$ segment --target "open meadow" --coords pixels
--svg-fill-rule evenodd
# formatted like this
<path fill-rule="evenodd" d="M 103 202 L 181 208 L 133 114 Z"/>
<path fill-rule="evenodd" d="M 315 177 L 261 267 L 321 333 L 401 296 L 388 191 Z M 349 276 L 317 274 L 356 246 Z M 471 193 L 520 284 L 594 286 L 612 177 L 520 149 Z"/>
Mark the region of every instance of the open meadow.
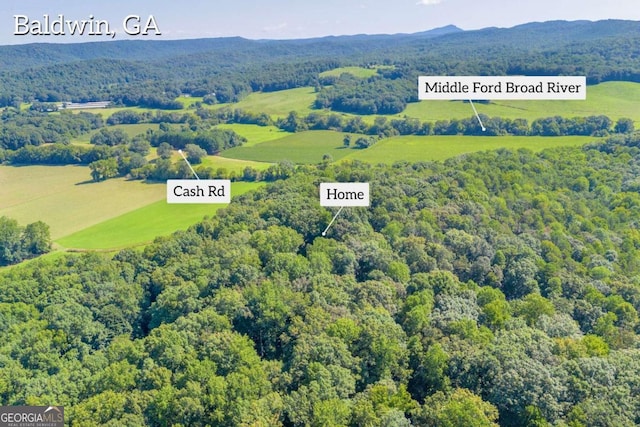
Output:
<path fill-rule="evenodd" d="M 329 131 L 309 131 L 298 133 L 279 139 L 265 142 L 248 147 L 239 147 L 222 152 L 222 156 L 230 158 L 259 161 L 261 159 L 272 162 L 288 160 L 298 164 L 315 164 L 321 162 L 324 154 L 329 154 L 335 162 L 343 159 L 358 160 L 376 163 L 392 163 L 396 161 L 423 161 L 442 160 L 465 153 L 502 148 L 518 149 L 523 148 L 539 151 L 546 148 L 583 145 L 597 138 L 581 136 L 551 137 L 531 137 L 509 136 L 498 137 L 482 136 L 399 136 L 381 140 L 367 149 L 351 148 L 344 148 L 343 143 L 345 133 Z M 353 140 L 360 135 L 351 135 Z"/>
<path fill-rule="evenodd" d="M 349 160 L 358 160 L 373 163 L 382 163 L 391 164 L 398 161 L 431 161 L 442 160 L 466 153 L 504 148 L 515 150 L 522 148 L 538 151 L 549 148 L 564 146 L 579 146 L 595 140 L 597 138 L 580 136 L 550 137 L 524 137 L 512 136 L 494 137 L 472 136 L 400 136 L 382 140 L 367 149 L 351 151 L 344 159 Z"/>
<path fill-rule="evenodd" d="M 59 246 L 83 249 L 111 249 L 148 242 L 158 235 L 169 234 L 174 231 L 185 228 L 200 220 L 206 215 L 212 215 L 222 205 L 167 205 L 166 200 L 166 185 L 160 183 L 152 184 L 118 178 L 97 183 L 91 182 L 88 168 L 76 166 L 39 166 L 17 167 L 0 166 L 0 216 L 7 216 L 17 220 L 22 226 L 39 220 L 49 224 L 52 238 Z M 220 159 L 215 165 L 227 164 L 229 170 L 241 170 L 242 163 L 260 167 L 264 165 L 234 160 Z M 255 183 L 232 183 L 232 195 L 242 194 L 260 185 Z"/>
<path fill-rule="evenodd" d="M 206 168 L 210 168 L 214 170 L 221 169 L 219 168 L 225 169 L 229 172 L 234 172 L 240 175 L 246 167 L 251 167 L 258 170 L 265 170 L 270 164 L 270 163 L 247 160 L 227 158 L 217 155 L 215 156 L 207 156 L 202 159 L 202 163 L 194 166 L 197 169 L 202 167 Z"/>
<path fill-rule="evenodd" d="M 640 98 L 640 84 L 628 82 L 607 82 L 587 87 L 587 99 L 570 101 L 563 100 L 543 101 L 493 101 L 487 104 L 481 103 L 474 103 L 479 113 L 491 117 L 514 118 L 524 118 L 530 121 L 540 118 L 554 116 L 561 116 L 569 118 L 596 115 L 606 115 L 614 121 L 622 117 L 627 117 L 635 120 L 636 126 L 640 125 L 640 108 L 638 102 Z M 416 103 L 410 103 L 404 111 L 396 116 L 417 118 L 423 121 L 430 121 L 466 118 L 474 115 L 471 105 L 461 101 L 421 101 Z"/>
<path fill-rule="evenodd" d="M 228 107 L 235 109 L 240 109 L 256 113 L 268 113 L 273 119 L 286 117 L 291 111 L 295 111 L 302 115 L 306 115 L 314 111 L 312 107 L 316 97 L 316 95 L 313 87 L 303 87 L 299 88 L 270 92 L 255 92 L 248 95 L 236 103 L 219 104 L 209 107 L 213 109 Z"/>
<path fill-rule="evenodd" d="M 221 124 L 215 127 L 222 129 L 229 129 L 233 131 L 247 139 L 247 142 L 243 144 L 243 147 L 250 147 L 265 142 L 282 138 L 292 134 L 283 130 L 282 130 L 275 126 L 261 126 L 250 124 Z"/>
<path fill-rule="evenodd" d="M 169 204 L 163 199 L 146 206 L 100 223 L 60 239 L 56 243 L 65 248 L 71 249 L 94 250 L 107 250 L 116 249 L 149 243 L 157 236 L 167 235 L 178 230 L 183 230 L 200 221 L 206 216 L 213 216 L 217 210 L 226 206 L 221 204 Z M 232 196 L 240 195 L 264 185 L 263 183 L 233 182 L 231 188 Z"/>
<path fill-rule="evenodd" d="M 224 151 L 221 155 L 228 158 L 270 162 L 275 162 L 287 160 L 300 164 L 318 163 L 322 162 L 324 154 L 329 154 L 334 161 L 341 159 L 354 149 L 344 149 L 343 140 L 346 133 L 330 131 L 307 131 L 289 135 L 282 138 L 250 146 L 242 146 Z"/>
<path fill-rule="evenodd" d="M 347 67 L 342 67 L 331 70 L 326 71 L 319 74 L 320 77 L 339 77 L 342 73 L 347 73 L 360 78 L 367 78 L 376 75 L 379 67 L 367 68 L 355 66 L 345 66 Z"/>
<path fill-rule="evenodd" d="M 4 215 L 15 219 L 22 225 L 40 220 L 50 225 L 51 236 L 54 240 L 67 235 L 147 205 L 165 197 L 165 186 L 160 184 L 147 184 L 137 181 L 128 181 L 123 178 L 112 179 L 98 183 L 92 182 L 89 168 L 78 166 L 32 166 L 18 167 L 0 166 L 0 216 Z"/>

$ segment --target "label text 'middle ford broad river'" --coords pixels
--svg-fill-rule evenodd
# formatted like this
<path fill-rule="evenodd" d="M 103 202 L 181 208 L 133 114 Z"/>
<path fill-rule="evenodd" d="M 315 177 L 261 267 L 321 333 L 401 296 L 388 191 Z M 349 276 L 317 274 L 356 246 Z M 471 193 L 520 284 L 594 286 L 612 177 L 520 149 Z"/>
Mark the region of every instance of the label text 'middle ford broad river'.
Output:
<path fill-rule="evenodd" d="M 418 83 L 419 100 L 582 100 L 586 99 L 586 77 L 582 76 L 420 76 Z"/>

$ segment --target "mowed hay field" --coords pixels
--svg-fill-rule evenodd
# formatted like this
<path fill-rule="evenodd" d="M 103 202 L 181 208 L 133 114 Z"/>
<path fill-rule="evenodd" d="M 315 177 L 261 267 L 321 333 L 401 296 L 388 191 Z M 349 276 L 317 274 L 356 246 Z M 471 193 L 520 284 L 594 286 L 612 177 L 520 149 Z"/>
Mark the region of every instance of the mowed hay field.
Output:
<path fill-rule="evenodd" d="M 149 243 L 157 236 L 167 235 L 178 230 L 183 230 L 200 221 L 206 216 L 211 216 L 227 205 L 215 204 L 168 204 L 165 200 L 161 200 L 120 216 L 111 219 L 58 240 L 58 244 L 65 248 L 76 249 L 103 250 L 116 249 Z M 231 189 L 232 196 L 240 195 L 264 185 L 264 183 L 233 182 Z"/>
<path fill-rule="evenodd" d="M 640 128 L 640 83 L 624 82 L 607 82 L 587 87 L 587 99 L 574 101 L 493 101 L 489 104 L 475 103 L 478 113 L 493 117 L 499 117 L 512 119 L 523 118 L 531 122 L 536 119 L 553 116 L 561 116 L 570 118 L 597 115 L 606 115 L 614 121 L 622 117 L 630 117 Z M 313 87 L 308 87 L 265 93 L 252 93 L 238 103 L 217 105 L 210 108 L 219 108 L 223 107 L 238 108 L 255 113 L 267 113 L 274 119 L 286 117 L 290 111 L 295 111 L 302 117 L 311 113 L 326 114 L 339 114 L 346 120 L 356 115 L 353 114 L 313 109 L 315 94 Z M 468 118 L 474 116 L 471 105 L 461 101 L 422 101 L 408 104 L 405 110 L 395 115 L 386 115 L 389 119 L 410 117 L 425 121 L 431 121 Z M 377 116 L 374 115 L 360 116 L 365 123 L 372 124 Z"/>
<path fill-rule="evenodd" d="M 345 133 L 330 131 L 307 131 L 294 134 L 278 139 L 261 143 L 248 147 L 242 146 L 222 152 L 222 156 L 237 159 L 276 162 L 286 160 L 299 164 L 316 164 L 321 162 L 324 155 L 329 154 L 335 162 L 343 159 L 364 161 L 374 163 L 392 163 L 398 161 L 425 161 L 442 160 L 466 153 L 502 148 L 516 149 L 523 148 L 539 151 L 548 148 L 563 146 L 579 146 L 598 139 L 594 137 L 577 136 L 557 137 L 531 137 L 509 136 L 498 137 L 480 136 L 399 136 L 381 140 L 369 148 L 363 149 L 354 148 L 354 141 L 362 135 L 351 134 L 352 143 L 350 148 L 344 148 L 343 143 Z"/>
<path fill-rule="evenodd" d="M 331 131 L 307 131 L 289 135 L 282 138 L 257 144 L 252 146 L 243 146 L 224 151 L 221 155 L 228 158 L 270 162 L 276 162 L 287 160 L 300 164 L 318 163 L 322 162 L 324 154 L 329 154 L 334 161 L 343 158 L 355 149 L 344 149 L 343 142 L 346 133 Z M 359 135 L 353 135 L 352 140 L 356 139 Z"/>
<path fill-rule="evenodd" d="M 622 117 L 627 117 L 635 120 L 636 126 L 640 126 L 640 84 L 628 82 L 607 82 L 587 87 L 587 99 L 571 101 L 493 101 L 489 104 L 475 103 L 478 113 L 491 117 L 514 118 L 524 118 L 530 121 L 540 118 L 554 116 L 561 116 L 569 118 L 597 115 L 606 115 L 614 121 Z M 416 103 L 410 103 L 404 111 L 396 116 L 417 118 L 423 121 L 430 121 L 465 118 L 474 116 L 471 104 L 459 101 L 421 101 Z"/>
<path fill-rule="evenodd" d="M 54 240 L 155 202 L 166 197 L 166 186 L 161 184 L 147 184 L 137 181 L 127 181 L 121 178 L 95 183 L 91 181 L 89 168 L 78 166 L 32 166 L 18 167 L 0 166 L 0 216 L 6 216 L 16 219 L 22 226 L 40 220 L 50 225 L 51 236 Z"/>
<path fill-rule="evenodd" d="M 353 66 L 349 66 L 345 67 L 342 67 L 320 73 L 319 76 L 322 77 L 338 77 L 344 73 L 350 74 L 356 77 L 362 78 L 366 78 L 371 77 L 377 74 L 377 68 L 368 68 Z"/>
<path fill-rule="evenodd" d="M 366 149 L 352 151 L 342 159 L 349 160 L 359 160 L 374 163 L 384 163 L 389 164 L 399 161 L 427 161 L 442 160 L 466 153 L 503 148 L 515 150 L 522 148 L 538 151 L 548 148 L 564 146 L 578 146 L 597 140 L 597 138 L 580 136 L 554 137 L 523 137 L 513 136 L 493 137 L 471 136 L 400 136 L 379 141 L 374 145 Z"/>
<path fill-rule="evenodd" d="M 271 164 L 269 163 L 252 161 L 248 160 L 225 158 L 217 155 L 215 156 L 208 156 L 202 159 L 202 163 L 194 166 L 196 171 L 200 168 L 210 168 L 214 170 L 221 169 L 225 169 L 229 172 L 234 172 L 240 175 L 246 167 L 251 167 L 258 170 L 264 170 Z"/>
<path fill-rule="evenodd" d="M 250 124 L 221 124 L 215 127 L 222 129 L 228 129 L 233 131 L 247 139 L 247 142 L 243 144 L 243 147 L 250 147 L 265 142 L 282 138 L 292 134 L 283 130 L 282 130 L 275 126 L 261 126 Z"/>
<path fill-rule="evenodd" d="M 210 107 L 214 109 L 228 107 L 235 109 L 240 109 L 256 113 L 265 113 L 275 118 L 285 118 L 291 111 L 295 111 L 302 116 L 307 115 L 314 111 L 312 108 L 316 98 L 316 94 L 313 87 L 303 87 L 299 88 L 272 92 L 256 92 L 250 94 L 236 103 L 224 104 L 218 104 Z"/>

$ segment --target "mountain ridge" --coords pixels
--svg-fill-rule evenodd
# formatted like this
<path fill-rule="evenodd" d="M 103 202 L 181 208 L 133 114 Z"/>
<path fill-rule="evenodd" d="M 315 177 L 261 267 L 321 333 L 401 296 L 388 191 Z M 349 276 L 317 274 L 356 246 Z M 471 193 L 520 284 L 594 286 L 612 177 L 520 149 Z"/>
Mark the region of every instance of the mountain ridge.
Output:
<path fill-rule="evenodd" d="M 387 50 L 392 49 L 394 44 L 420 44 L 427 41 L 434 46 L 446 46 L 463 43 L 473 43 L 479 46 L 490 45 L 514 46 L 518 48 L 542 48 L 565 43 L 609 37 L 636 35 L 640 37 L 640 21 L 604 20 L 600 21 L 560 21 L 532 22 L 508 28 L 489 27 L 477 30 L 463 30 L 453 24 L 416 33 L 384 34 L 366 34 L 331 36 L 303 39 L 278 40 L 274 39 L 249 39 L 237 36 L 231 37 L 186 39 L 182 40 L 124 40 L 70 43 L 38 43 L 0 46 L 0 72 L 64 63 L 104 58 L 141 61 L 151 61 L 166 58 L 213 52 L 249 52 L 262 49 L 265 45 L 290 48 L 302 50 L 311 45 L 322 48 L 318 53 L 325 55 L 327 50 L 337 46 L 344 51 L 357 51 L 383 48 Z"/>

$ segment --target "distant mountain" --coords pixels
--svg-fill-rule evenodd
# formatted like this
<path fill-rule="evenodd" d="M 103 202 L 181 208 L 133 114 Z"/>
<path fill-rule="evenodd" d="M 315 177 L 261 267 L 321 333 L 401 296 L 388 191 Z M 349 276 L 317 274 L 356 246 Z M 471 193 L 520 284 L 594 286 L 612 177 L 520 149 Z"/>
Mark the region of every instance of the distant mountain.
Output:
<path fill-rule="evenodd" d="M 0 46 L 0 71 L 22 69 L 22 68 L 97 59 L 138 60 L 144 61 L 213 51 L 228 52 L 247 50 L 256 43 L 239 37 L 231 37 L 229 38 L 201 39 L 156 41 L 130 40 L 60 44 L 40 43 L 20 45 Z"/>
<path fill-rule="evenodd" d="M 415 33 L 414 36 L 421 36 L 434 37 L 452 34 L 457 33 L 464 32 L 464 30 L 454 25 L 447 25 L 447 26 L 436 28 L 422 32 Z"/>
<path fill-rule="evenodd" d="M 132 61 L 154 61 L 174 57 L 213 53 L 223 58 L 232 55 L 240 56 L 291 55 L 302 57 L 336 56 L 340 57 L 380 51 L 388 52 L 403 46 L 424 46 L 427 41 L 430 48 L 437 50 L 449 50 L 453 45 L 462 52 L 476 50 L 483 47 L 498 46 L 502 48 L 552 49 L 566 44 L 612 37 L 640 37 L 640 22 L 616 20 L 594 21 L 555 21 L 525 24 L 510 28 L 489 28 L 471 31 L 465 31 L 453 25 L 411 34 L 335 36 L 292 40 L 251 40 L 238 37 L 163 41 L 129 40 L 67 44 L 55 44 L 41 43 L 22 45 L 0 46 L 0 72 L 55 64 L 98 59 L 112 59 Z M 266 45 L 270 52 L 264 51 Z"/>
<path fill-rule="evenodd" d="M 380 76 L 390 81 L 401 79 L 410 87 L 418 74 L 482 75 L 509 74 L 550 75 L 586 75 L 590 84 L 608 80 L 640 81 L 640 68 L 637 58 L 640 47 L 640 22 L 620 20 L 598 21 L 557 21 L 529 23 L 510 28 L 489 28 L 466 31 L 452 25 L 412 34 L 353 35 L 291 40 L 251 40 L 238 37 L 166 41 L 129 40 L 71 44 L 38 44 L 0 46 L 0 106 L 18 104 L 20 100 L 83 101 L 108 99 L 133 105 L 152 91 L 163 98 L 175 93 L 205 94 L 216 93 L 220 102 L 237 99 L 253 91 L 270 91 L 319 84 L 318 73 L 341 66 L 377 64 L 396 65 L 393 69 L 382 72 Z"/>
<path fill-rule="evenodd" d="M 179 56 L 185 56 L 213 52 L 225 55 L 233 53 L 255 53 L 263 50 L 266 43 L 274 54 L 301 53 L 290 51 L 304 47 L 315 46 L 314 54 L 330 54 L 336 49 L 346 54 L 353 54 L 383 45 L 387 46 L 400 39 L 414 39 L 435 38 L 464 31 L 455 26 L 451 25 L 413 34 L 332 36 L 318 38 L 285 40 L 251 40 L 238 37 L 178 40 L 129 40 L 60 44 L 46 43 L 0 46 L 0 71 L 17 70 L 26 68 L 88 60 L 103 59 L 150 61 Z"/>
<path fill-rule="evenodd" d="M 636 21 L 615 20 L 587 21 L 558 21 L 536 22 L 519 25 L 511 28 L 487 28 L 479 30 L 458 32 L 439 39 L 443 43 L 439 46 L 447 46 L 468 43 L 475 47 L 491 45 L 506 46 L 520 48 L 550 50 L 568 44 L 616 37 L 633 38 L 640 38 L 640 22 Z"/>

